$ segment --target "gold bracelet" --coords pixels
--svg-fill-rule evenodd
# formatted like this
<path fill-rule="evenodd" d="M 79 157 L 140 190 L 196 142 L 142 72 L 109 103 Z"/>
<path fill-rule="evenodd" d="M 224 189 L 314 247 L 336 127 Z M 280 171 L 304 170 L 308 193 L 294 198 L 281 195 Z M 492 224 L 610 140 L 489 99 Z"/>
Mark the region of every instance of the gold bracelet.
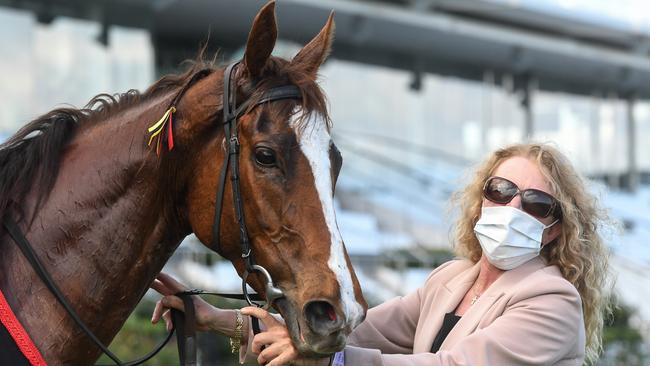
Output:
<path fill-rule="evenodd" d="M 234 332 L 234 336 L 230 338 L 231 353 L 236 354 L 240 351 L 242 337 L 243 319 L 241 312 L 237 309 L 235 309 L 236 317 L 235 327 Z"/>

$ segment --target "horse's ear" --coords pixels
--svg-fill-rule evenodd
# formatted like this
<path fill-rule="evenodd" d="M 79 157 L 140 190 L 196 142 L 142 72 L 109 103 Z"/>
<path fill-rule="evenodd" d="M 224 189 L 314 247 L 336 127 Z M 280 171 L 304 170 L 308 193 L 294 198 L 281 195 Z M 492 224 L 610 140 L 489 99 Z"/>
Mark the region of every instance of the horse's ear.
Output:
<path fill-rule="evenodd" d="M 275 1 L 269 1 L 259 12 L 255 18 L 250 32 L 248 37 L 244 59 L 244 63 L 250 76 L 254 78 L 261 76 L 262 71 L 274 48 L 277 37 L 277 28 L 275 16 Z"/>
<path fill-rule="evenodd" d="M 328 56 L 330 52 L 334 36 L 335 25 L 333 20 L 334 12 L 332 12 L 329 17 L 326 23 L 317 36 L 308 43 L 292 60 L 292 64 L 299 65 L 310 75 L 315 79 L 319 68 Z"/>

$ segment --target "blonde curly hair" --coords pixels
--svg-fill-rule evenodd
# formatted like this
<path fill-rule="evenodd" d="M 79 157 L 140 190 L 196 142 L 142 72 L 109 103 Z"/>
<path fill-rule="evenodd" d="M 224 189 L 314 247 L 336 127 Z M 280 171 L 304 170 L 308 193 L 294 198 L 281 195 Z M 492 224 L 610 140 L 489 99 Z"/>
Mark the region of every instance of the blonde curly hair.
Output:
<path fill-rule="evenodd" d="M 586 340 L 586 360 L 588 364 L 594 364 L 602 350 L 602 334 L 605 317 L 611 313 L 610 299 L 612 282 L 608 266 L 609 252 L 600 233 L 602 227 L 611 222 L 606 213 L 599 205 L 597 199 L 587 191 L 585 183 L 566 157 L 555 148 L 547 144 L 529 143 L 514 145 L 497 150 L 484 162 L 478 168 L 469 185 L 461 191 L 454 194 L 453 201 L 460 208 L 459 217 L 453 229 L 456 254 L 469 259 L 474 262 L 478 262 L 482 254 L 480 243 L 474 233 L 474 227 L 480 216 L 483 198 L 482 191 L 484 183 L 502 162 L 512 157 L 525 157 L 536 163 L 552 189 L 552 193 L 560 203 L 562 212 L 561 224 L 562 228 L 561 234 L 549 245 L 544 246 L 540 254 L 549 265 L 557 265 L 564 277 L 575 286 L 581 297 L 585 324 Z"/>

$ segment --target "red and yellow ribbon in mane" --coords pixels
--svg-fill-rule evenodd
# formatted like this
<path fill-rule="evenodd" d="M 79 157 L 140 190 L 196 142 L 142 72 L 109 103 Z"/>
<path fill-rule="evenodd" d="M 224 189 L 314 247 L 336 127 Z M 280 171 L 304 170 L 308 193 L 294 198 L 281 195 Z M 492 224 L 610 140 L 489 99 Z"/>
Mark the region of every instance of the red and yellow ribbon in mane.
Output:
<path fill-rule="evenodd" d="M 156 148 L 156 152 L 158 156 L 160 153 L 162 142 L 161 137 L 164 130 L 167 125 L 167 134 L 168 150 L 170 151 L 174 148 L 173 135 L 173 126 L 172 115 L 177 111 L 173 106 L 167 110 L 158 122 L 157 122 L 148 128 L 148 132 L 152 134 L 151 135 L 148 144 L 149 147 L 154 140 L 157 136 Z"/>

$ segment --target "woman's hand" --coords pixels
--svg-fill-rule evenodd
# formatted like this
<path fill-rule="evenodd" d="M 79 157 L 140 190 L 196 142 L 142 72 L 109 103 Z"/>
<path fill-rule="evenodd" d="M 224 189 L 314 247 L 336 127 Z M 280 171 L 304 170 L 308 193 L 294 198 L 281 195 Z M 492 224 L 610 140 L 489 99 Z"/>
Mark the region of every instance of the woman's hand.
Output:
<path fill-rule="evenodd" d="M 259 354 L 257 360 L 260 365 L 275 366 L 280 366 L 289 363 L 298 357 L 298 353 L 291 340 L 288 330 L 285 325 L 277 320 L 267 311 L 263 309 L 255 307 L 246 307 L 241 310 L 241 314 L 252 316 L 258 318 L 264 325 L 266 329 L 253 337 L 252 348 L 253 353 Z"/>
<path fill-rule="evenodd" d="M 257 317 L 264 325 L 266 330 L 254 336 L 251 347 L 253 353 L 259 354 L 257 360 L 259 364 L 269 366 L 278 366 L 287 364 L 294 365 L 329 365 L 329 359 L 299 359 L 299 354 L 292 341 L 287 328 L 284 323 L 280 322 L 264 309 L 253 307 L 246 307 L 240 310 L 242 314 Z"/>
<path fill-rule="evenodd" d="M 182 299 L 172 294 L 187 290 L 186 286 L 183 285 L 170 276 L 161 272 L 154 281 L 151 287 L 165 297 L 157 302 L 151 320 L 154 325 L 163 317 L 168 331 L 172 329 L 171 315 L 168 309 L 173 308 L 179 310 L 184 311 L 184 305 Z M 197 331 L 206 331 L 218 328 L 216 324 L 220 310 L 206 302 L 198 296 L 192 296 L 195 309 Z"/>

